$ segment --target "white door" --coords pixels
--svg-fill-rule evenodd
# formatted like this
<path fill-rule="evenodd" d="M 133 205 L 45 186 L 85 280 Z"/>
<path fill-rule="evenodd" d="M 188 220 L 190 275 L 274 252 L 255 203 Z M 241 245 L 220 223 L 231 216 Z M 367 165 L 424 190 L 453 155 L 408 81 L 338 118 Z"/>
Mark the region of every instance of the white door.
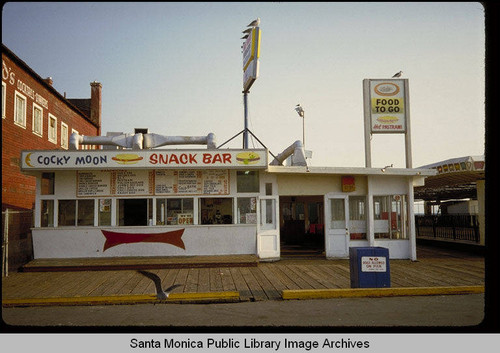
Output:
<path fill-rule="evenodd" d="M 347 196 L 327 194 L 325 197 L 325 250 L 327 258 L 347 258 L 349 255 L 349 215 L 348 200 Z"/>
<path fill-rule="evenodd" d="M 257 224 L 257 250 L 258 256 L 262 259 L 278 259 L 280 256 L 280 249 L 279 218 L 279 213 L 278 196 L 261 196 L 258 205 L 258 210 L 259 218 Z"/>

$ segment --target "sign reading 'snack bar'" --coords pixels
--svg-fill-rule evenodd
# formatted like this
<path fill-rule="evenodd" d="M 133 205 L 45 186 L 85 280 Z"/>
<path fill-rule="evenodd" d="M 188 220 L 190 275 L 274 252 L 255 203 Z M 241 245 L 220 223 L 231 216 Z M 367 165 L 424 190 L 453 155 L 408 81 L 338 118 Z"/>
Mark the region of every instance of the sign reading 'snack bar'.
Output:
<path fill-rule="evenodd" d="M 100 169 L 167 168 L 192 168 L 223 168 L 227 169 L 236 168 L 264 168 L 268 165 L 267 157 L 268 151 L 263 149 L 251 150 L 227 150 L 118 150 L 72 151 L 48 150 L 40 151 L 23 151 L 21 155 L 21 167 L 23 171 L 36 170 L 47 170 L 60 169 L 65 170 Z"/>

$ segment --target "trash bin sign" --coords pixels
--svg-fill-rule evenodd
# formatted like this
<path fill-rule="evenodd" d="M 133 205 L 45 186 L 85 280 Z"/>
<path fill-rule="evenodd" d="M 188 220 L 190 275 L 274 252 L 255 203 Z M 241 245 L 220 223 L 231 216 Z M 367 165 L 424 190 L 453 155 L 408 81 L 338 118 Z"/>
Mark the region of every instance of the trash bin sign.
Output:
<path fill-rule="evenodd" d="M 390 287 L 390 277 L 389 252 L 387 248 L 379 247 L 349 247 L 350 261 L 350 272 L 351 288 L 375 288 Z"/>

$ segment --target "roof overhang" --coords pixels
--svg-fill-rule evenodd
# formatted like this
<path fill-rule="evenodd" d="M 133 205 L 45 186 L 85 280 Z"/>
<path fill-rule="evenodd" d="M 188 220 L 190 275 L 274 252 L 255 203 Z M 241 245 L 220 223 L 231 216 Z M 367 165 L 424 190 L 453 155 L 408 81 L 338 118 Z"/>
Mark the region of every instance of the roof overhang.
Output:
<path fill-rule="evenodd" d="M 277 174 L 293 174 L 316 175 L 360 175 L 371 176 L 375 175 L 382 176 L 403 176 L 426 177 L 435 175 L 437 171 L 433 169 L 396 168 L 389 167 L 383 168 L 344 167 L 317 167 L 309 166 L 305 167 L 299 166 L 270 166 L 266 169 L 268 173 Z"/>
<path fill-rule="evenodd" d="M 484 156 L 467 156 L 447 160 L 427 165 L 421 168 L 433 168 L 438 173 L 425 179 L 425 184 L 415 188 L 415 199 L 419 199 L 429 201 L 438 201 L 454 199 L 465 199 L 469 198 L 473 199 L 477 198 L 477 181 L 485 179 L 485 163 Z"/>

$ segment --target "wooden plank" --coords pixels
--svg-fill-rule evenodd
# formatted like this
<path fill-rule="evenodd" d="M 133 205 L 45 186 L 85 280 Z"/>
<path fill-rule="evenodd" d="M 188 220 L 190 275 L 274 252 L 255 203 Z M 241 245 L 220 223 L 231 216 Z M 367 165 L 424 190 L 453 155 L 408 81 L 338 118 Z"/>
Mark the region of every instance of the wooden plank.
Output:
<path fill-rule="evenodd" d="M 44 283 L 37 288 L 35 288 L 36 293 L 35 293 L 34 297 L 47 297 L 53 295 L 66 283 L 73 280 L 72 277 L 73 273 L 69 272 L 61 272 L 63 273 L 58 273 L 51 277 Z M 30 291 L 25 294 L 29 295 Z"/>
<path fill-rule="evenodd" d="M 291 265 L 283 265 L 285 266 L 280 266 L 280 270 L 291 280 L 298 286 L 298 289 L 305 289 L 303 288 L 311 289 L 313 288 L 310 284 L 305 281 L 299 276 L 298 276 L 296 272 L 292 267 L 291 269 Z"/>
<path fill-rule="evenodd" d="M 338 287 L 334 280 L 327 271 L 326 272 L 324 266 L 308 266 L 309 271 L 308 274 L 309 275 L 326 288 L 338 288 Z"/>
<path fill-rule="evenodd" d="M 278 292 L 288 289 L 288 288 L 272 270 L 270 266 L 267 265 L 269 264 L 261 264 L 260 263 L 259 268 L 263 274 L 269 281 Z"/>
<path fill-rule="evenodd" d="M 242 274 L 241 271 L 242 268 L 231 268 L 230 271 L 235 285 L 237 290 L 240 294 L 240 299 L 243 301 L 247 301 L 251 300 L 252 296 L 252 293 L 247 283 L 244 279 Z"/>
<path fill-rule="evenodd" d="M 135 280 L 132 279 L 138 274 L 138 273 L 134 271 L 121 271 L 119 272 L 123 272 L 123 276 L 122 276 L 116 281 L 114 285 L 110 286 L 106 292 L 105 291 L 104 295 L 127 294 L 130 292 L 130 287 L 132 287 L 133 288 Z M 132 281 L 132 284 L 129 284 L 130 281 Z"/>
<path fill-rule="evenodd" d="M 180 284 L 183 286 L 181 287 L 176 288 L 171 292 L 174 293 L 182 293 L 184 288 L 185 288 L 186 283 L 180 283 L 176 282 L 177 276 L 180 270 L 181 269 L 169 269 L 166 275 L 163 279 L 163 284 L 165 288 L 167 288 L 175 284 Z"/>
<path fill-rule="evenodd" d="M 45 292 L 45 296 L 50 297 L 57 296 L 62 297 L 60 296 L 65 296 L 64 294 L 66 291 L 83 282 L 82 276 L 83 272 L 76 274 L 71 272 L 70 276 L 66 276 L 63 280 L 59 280 L 56 285 L 51 286 L 49 291 Z"/>
<path fill-rule="evenodd" d="M 102 271 L 97 272 L 93 271 L 88 271 L 94 274 L 94 275 L 91 280 L 90 278 L 88 281 L 84 286 L 80 288 L 79 292 L 77 294 L 81 296 L 87 296 L 98 287 L 102 285 L 107 279 L 107 275 L 106 272 Z"/>
<path fill-rule="evenodd" d="M 46 273 L 17 273 L 2 278 L 2 295 L 4 298 L 8 297 L 12 297 L 16 298 L 24 296 L 30 290 L 34 293 L 39 291 L 39 286 L 45 283 L 50 278 L 52 274 Z"/>
<path fill-rule="evenodd" d="M 266 295 L 259 283 L 250 271 L 250 268 L 241 268 L 240 271 L 252 294 L 252 297 L 254 301 L 260 301 L 268 299 Z"/>
<path fill-rule="evenodd" d="M 253 275 L 256 279 L 267 297 L 266 299 L 275 300 L 277 300 L 281 298 L 281 291 L 277 291 L 272 284 L 266 277 L 263 272 L 262 272 L 260 267 L 256 267 L 254 268 L 249 268 L 249 270 Z"/>
<path fill-rule="evenodd" d="M 469 264 L 471 263 L 464 264 L 462 263 L 458 264 L 454 264 L 444 263 L 442 264 L 437 264 L 436 266 L 450 270 L 452 272 L 457 273 L 460 275 L 466 275 L 472 278 L 479 278 L 484 279 L 485 271 L 484 264 Z"/>
<path fill-rule="evenodd" d="M 80 295 L 82 289 L 85 285 L 86 284 L 90 283 L 94 280 L 95 276 L 95 272 L 88 271 L 84 272 L 81 272 L 79 277 L 74 280 L 72 286 L 65 289 L 61 289 L 61 290 L 58 294 L 58 295 L 66 297 L 68 297 Z"/>
<path fill-rule="evenodd" d="M 286 289 L 294 290 L 295 289 L 300 289 L 300 286 L 290 278 L 287 274 L 288 269 L 278 265 L 274 266 L 270 265 L 269 269 L 279 281 L 281 283 L 286 286 Z"/>
<path fill-rule="evenodd" d="M 209 292 L 210 290 L 210 269 L 206 268 L 201 268 L 199 272 L 198 287 L 198 292 Z"/>
<path fill-rule="evenodd" d="M 187 292 L 196 292 L 198 291 L 198 287 L 199 273 L 200 269 L 196 268 L 193 268 L 189 270 L 187 278 L 186 277 L 185 290 Z"/>
<path fill-rule="evenodd" d="M 185 286 L 189 270 L 188 268 L 181 268 L 177 273 L 174 283 L 179 284 L 180 284 L 184 287 L 178 289 L 177 293 L 178 292 L 183 291 L 181 292 L 186 292 L 186 290 Z"/>
<path fill-rule="evenodd" d="M 236 287 L 231 274 L 230 268 L 225 267 L 227 268 L 222 268 L 220 269 L 221 273 L 221 280 L 224 292 L 225 291 L 236 291 Z"/>
<path fill-rule="evenodd" d="M 306 269 L 307 271 L 305 264 L 304 266 L 300 265 L 292 265 L 288 266 L 293 273 L 302 281 L 302 288 L 307 289 L 314 289 L 325 288 L 321 284 L 316 281 L 305 274 Z"/>
<path fill-rule="evenodd" d="M 145 276 L 141 274 L 136 272 L 134 276 L 139 279 L 138 280 L 135 287 L 130 290 L 129 294 L 133 295 L 148 294 L 156 293 L 156 291 L 152 288 L 154 287 L 151 280 Z"/>
<path fill-rule="evenodd" d="M 421 266 L 407 266 L 403 271 L 411 277 L 413 277 L 414 281 L 416 287 L 439 286 L 445 285 L 441 279 L 436 279 L 432 277 L 427 275 L 424 268 Z"/>
<path fill-rule="evenodd" d="M 210 291 L 218 292 L 223 291 L 222 276 L 222 272 L 220 268 L 210 268 L 209 270 L 210 284 Z"/>
<path fill-rule="evenodd" d="M 100 286 L 95 288 L 90 294 L 91 296 L 104 295 L 105 293 L 116 294 L 112 292 L 114 290 L 115 284 L 119 281 L 124 277 L 128 279 L 130 275 L 130 272 L 126 271 L 109 271 L 107 274 L 107 278 L 105 282 L 103 282 Z"/>
<path fill-rule="evenodd" d="M 121 294 L 131 294 L 136 287 L 142 279 L 144 276 L 139 273 L 136 271 L 129 271 L 130 273 L 130 277 L 128 281 L 120 288 L 118 293 Z"/>
<path fill-rule="evenodd" d="M 349 288 L 350 286 L 350 279 L 348 279 L 343 275 L 339 273 L 340 271 L 338 268 L 330 265 L 323 265 L 325 266 L 321 266 L 323 271 L 332 278 L 333 283 L 334 281 L 334 287 L 332 288 Z"/>

